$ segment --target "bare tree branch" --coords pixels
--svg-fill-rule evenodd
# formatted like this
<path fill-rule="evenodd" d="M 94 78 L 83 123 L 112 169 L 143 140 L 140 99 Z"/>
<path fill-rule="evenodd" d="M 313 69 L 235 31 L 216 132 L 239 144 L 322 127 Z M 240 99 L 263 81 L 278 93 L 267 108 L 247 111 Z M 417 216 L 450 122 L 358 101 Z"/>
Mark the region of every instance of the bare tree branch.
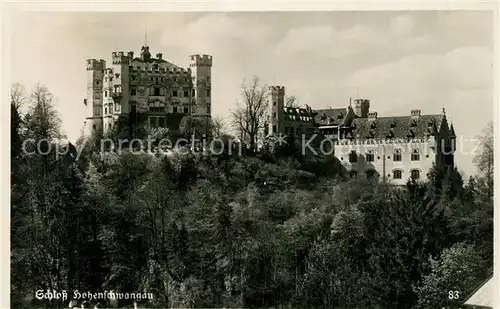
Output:
<path fill-rule="evenodd" d="M 13 104 L 16 109 L 19 110 L 25 102 L 27 98 L 27 92 L 25 88 L 25 87 L 18 83 L 16 83 L 11 86 L 11 104 Z"/>
<path fill-rule="evenodd" d="M 260 83 L 260 79 L 258 77 L 254 76 L 249 84 L 243 82 L 241 88 L 241 93 L 243 102 L 237 102 L 235 110 L 232 111 L 232 125 L 239 134 L 242 141 L 247 142 L 252 150 L 255 151 L 257 147 L 259 135 L 265 128 L 265 123 L 268 111 L 268 102 L 267 98 L 268 94 L 268 86 Z"/>

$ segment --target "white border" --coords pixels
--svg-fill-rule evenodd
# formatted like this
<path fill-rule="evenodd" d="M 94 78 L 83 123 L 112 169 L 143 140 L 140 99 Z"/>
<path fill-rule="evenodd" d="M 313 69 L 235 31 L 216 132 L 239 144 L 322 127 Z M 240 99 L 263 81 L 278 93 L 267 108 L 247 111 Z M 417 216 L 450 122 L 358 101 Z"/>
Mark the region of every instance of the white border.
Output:
<path fill-rule="evenodd" d="M 11 1 L 2 3 L 2 84 L 2 93 L 4 101 L 2 113 L 2 134 L 0 138 L 3 146 L 2 150 L 2 204 L 1 215 L 2 221 L 0 235 L 0 279 L 0 308 L 9 308 L 10 298 L 10 175 L 10 110 L 9 106 L 10 72 L 10 46 L 9 11 L 14 10 L 45 11 L 104 11 L 108 12 L 155 11 L 318 11 L 333 10 L 337 11 L 404 10 L 494 10 L 495 14 L 494 22 L 495 34 L 495 58 L 494 66 L 496 67 L 494 79 L 495 88 L 494 101 L 494 114 L 495 154 L 500 153 L 500 143 L 498 139 L 500 135 L 499 112 L 499 97 L 498 93 L 499 75 L 498 57 L 500 53 L 498 41 L 499 5 L 498 1 L 419 1 L 340 1 L 334 2 L 301 0 L 303 1 L 268 1 L 171 1 L 167 2 L 159 1 L 140 2 L 136 1 L 95 1 Z M 500 252 L 500 225 L 498 211 L 495 212 L 494 252 Z M 496 290 L 500 292 L 500 254 L 495 254 L 494 276 L 497 286 Z M 500 192 L 500 166 L 495 163 L 495 182 L 496 192 Z M 495 210 L 499 207 L 499 196 L 495 195 Z M 498 293 L 496 307 L 500 305 L 500 293 Z"/>

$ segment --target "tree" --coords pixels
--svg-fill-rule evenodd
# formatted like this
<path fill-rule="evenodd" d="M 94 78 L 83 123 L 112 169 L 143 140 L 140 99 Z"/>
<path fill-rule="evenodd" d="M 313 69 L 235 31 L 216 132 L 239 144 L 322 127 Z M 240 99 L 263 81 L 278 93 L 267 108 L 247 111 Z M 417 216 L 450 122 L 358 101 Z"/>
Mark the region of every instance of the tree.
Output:
<path fill-rule="evenodd" d="M 18 84 L 13 84 L 11 88 L 11 159 L 14 159 L 21 155 L 22 138 L 21 136 L 22 132 L 21 131 L 23 123 L 21 113 L 21 108 L 24 104 L 26 100 L 26 90 L 22 85 Z M 12 160 L 12 167 L 13 173 L 17 166 Z"/>
<path fill-rule="evenodd" d="M 44 139 L 48 141 L 52 141 L 59 138 L 62 138 L 61 127 L 62 122 L 56 109 L 55 108 L 55 99 L 52 93 L 45 86 L 38 83 L 33 89 L 29 98 L 30 108 L 26 118 L 27 122 L 28 136 L 37 139 Z"/>
<path fill-rule="evenodd" d="M 217 116 L 212 119 L 212 134 L 214 137 L 218 137 L 226 133 L 226 124 L 223 118 L 219 116 Z"/>
<path fill-rule="evenodd" d="M 485 180 L 488 187 L 488 196 L 492 196 L 493 192 L 493 186 L 494 164 L 494 145 L 493 126 L 493 122 L 490 122 L 483 131 L 483 135 L 479 137 L 479 144 L 480 148 L 478 153 L 475 154 L 474 161 L 477 167 L 480 174 Z"/>
<path fill-rule="evenodd" d="M 232 122 L 233 126 L 240 136 L 243 142 L 248 143 L 252 151 L 256 151 L 258 143 L 259 136 L 264 129 L 268 110 L 268 103 L 267 99 L 268 93 L 268 89 L 266 85 L 262 85 L 258 77 L 254 76 L 250 83 L 246 84 L 244 81 L 241 86 L 242 103 L 238 102 L 235 110 L 232 111 Z"/>
<path fill-rule="evenodd" d="M 484 277 L 481 271 L 481 265 L 480 256 L 476 253 L 477 249 L 472 245 L 463 243 L 457 243 L 450 248 L 444 249 L 439 259 L 429 258 L 431 272 L 424 276 L 422 282 L 414 288 L 418 296 L 418 308 L 440 308 L 451 305 L 460 306 L 468 295 L 472 292 L 471 287 L 475 287 Z"/>
<path fill-rule="evenodd" d="M 197 116 L 186 116 L 182 118 L 182 119 L 179 125 L 179 129 L 181 133 L 186 137 L 199 137 L 203 135 L 207 135 L 211 130 L 212 125 L 209 118 Z"/>
<path fill-rule="evenodd" d="M 287 96 L 285 100 L 285 107 L 288 107 L 295 108 L 299 107 L 299 104 L 297 98 L 294 96 Z"/>

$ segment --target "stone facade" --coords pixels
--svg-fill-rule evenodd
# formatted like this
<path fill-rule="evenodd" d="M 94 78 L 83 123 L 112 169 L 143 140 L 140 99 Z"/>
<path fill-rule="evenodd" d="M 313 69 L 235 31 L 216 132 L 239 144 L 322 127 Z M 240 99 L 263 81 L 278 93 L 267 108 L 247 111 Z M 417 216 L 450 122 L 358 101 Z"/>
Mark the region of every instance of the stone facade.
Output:
<path fill-rule="evenodd" d="M 270 110 L 269 133 L 275 135 L 283 134 L 288 135 L 293 134 L 304 140 L 315 134 L 322 137 L 324 145 L 329 144 L 333 145 L 334 154 L 348 173 L 353 176 L 363 173 L 369 176 L 379 176 L 383 181 L 399 185 L 405 184 L 409 178 L 423 179 L 431 168 L 436 165 L 447 166 L 454 166 L 454 152 L 456 148 L 456 137 L 453 125 L 449 125 L 444 110 L 442 114 L 428 115 L 423 115 L 420 110 L 411 110 L 406 116 L 386 117 L 379 117 L 377 112 L 370 111 L 370 101 L 366 99 L 357 99 L 350 102 L 348 107 L 313 110 L 309 107 L 303 108 L 292 108 L 284 106 L 285 87 L 273 85 L 270 89 Z"/>
<path fill-rule="evenodd" d="M 211 78 L 212 56 L 206 55 L 191 55 L 189 68 L 182 68 L 163 59 L 163 55 L 159 53 L 153 58 L 147 46 L 143 46 L 139 57 L 134 57 L 134 52 L 113 52 L 111 65 L 107 66 L 105 60 L 87 59 L 87 98 L 83 101 L 87 108 L 86 118 L 84 128 L 84 134 L 88 136 L 94 130 L 102 128 L 105 132 L 114 126 L 119 116 L 126 115 L 133 117 L 139 113 L 145 114 L 150 127 L 166 127 L 172 125 L 170 119 L 179 118 L 189 115 L 211 117 Z"/>

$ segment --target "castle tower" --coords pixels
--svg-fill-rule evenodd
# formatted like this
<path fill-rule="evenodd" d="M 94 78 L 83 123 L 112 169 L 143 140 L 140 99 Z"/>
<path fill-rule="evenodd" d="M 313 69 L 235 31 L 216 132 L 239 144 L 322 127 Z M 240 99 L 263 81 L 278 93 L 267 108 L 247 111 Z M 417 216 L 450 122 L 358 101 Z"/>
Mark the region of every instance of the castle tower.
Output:
<path fill-rule="evenodd" d="M 370 107 L 370 101 L 366 99 L 355 99 L 354 102 L 354 110 L 356 115 L 360 118 L 367 118 L 368 116 L 369 111 Z"/>
<path fill-rule="evenodd" d="M 86 108 L 86 118 L 84 128 L 84 134 L 87 136 L 91 135 L 93 131 L 102 129 L 103 93 L 103 82 L 104 72 L 106 68 L 106 64 L 104 60 L 88 59 L 86 63 L 87 79 L 87 95 L 84 101 Z"/>
<path fill-rule="evenodd" d="M 212 56 L 208 55 L 190 55 L 191 62 L 190 67 L 193 81 L 192 98 L 195 105 L 194 114 L 198 115 L 211 116 L 211 78 Z"/>
<path fill-rule="evenodd" d="M 284 120 L 284 116 L 285 94 L 285 86 L 270 86 L 269 89 L 269 101 L 270 109 L 269 134 L 278 134 L 280 133 L 285 134 Z"/>

